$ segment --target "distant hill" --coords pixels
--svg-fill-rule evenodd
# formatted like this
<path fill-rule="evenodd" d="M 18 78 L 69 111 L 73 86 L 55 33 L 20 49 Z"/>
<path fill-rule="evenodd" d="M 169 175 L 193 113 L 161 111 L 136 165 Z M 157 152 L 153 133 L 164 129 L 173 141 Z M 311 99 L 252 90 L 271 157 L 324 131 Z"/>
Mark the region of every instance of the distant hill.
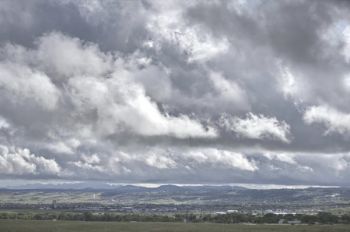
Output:
<path fill-rule="evenodd" d="M 2 203 L 15 202 L 13 203 L 26 202 L 34 203 L 37 202 L 50 202 L 54 199 L 59 199 L 59 202 L 63 202 L 67 203 L 74 202 L 94 202 L 103 204 L 107 203 L 120 204 L 182 204 L 205 205 L 242 205 L 246 204 L 269 205 L 279 205 L 290 204 L 301 205 L 305 204 L 309 205 L 350 204 L 350 188 L 322 188 L 316 187 L 301 189 L 250 189 L 242 187 L 228 186 L 189 186 L 163 185 L 151 188 L 147 187 L 131 185 L 120 185 L 100 184 L 93 187 L 78 183 L 72 184 L 50 185 L 28 185 L 13 189 L 0 189 L 1 196 L 0 201 Z"/>

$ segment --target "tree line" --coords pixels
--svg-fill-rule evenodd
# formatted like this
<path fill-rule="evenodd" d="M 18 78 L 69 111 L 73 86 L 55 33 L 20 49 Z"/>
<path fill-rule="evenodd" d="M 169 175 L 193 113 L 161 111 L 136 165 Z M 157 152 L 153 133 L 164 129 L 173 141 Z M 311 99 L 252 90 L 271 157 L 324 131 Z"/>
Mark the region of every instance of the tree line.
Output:
<path fill-rule="evenodd" d="M 339 216 L 326 212 L 320 212 L 316 215 L 296 214 L 292 214 L 280 215 L 271 213 L 260 216 L 249 214 L 236 213 L 219 215 L 205 214 L 196 214 L 188 213 L 184 214 L 166 215 L 156 214 L 152 215 L 148 214 L 138 214 L 134 213 L 126 214 L 114 213 L 106 212 L 102 213 L 98 212 L 34 212 L 4 212 L 0 213 L 0 219 L 36 220 L 57 220 L 90 221 L 111 221 L 128 222 L 132 221 L 143 222 L 185 222 L 198 223 L 202 222 L 221 223 L 254 223 L 258 224 L 271 223 L 279 223 L 282 218 L 285 223 L 289 221 L 300 221 L 300 223 L 309 224 L 313 224 L 317 223 L 324 224 L 338 224 L 336 223 L 350 224 L 350 214 L 346 214 Z"/>

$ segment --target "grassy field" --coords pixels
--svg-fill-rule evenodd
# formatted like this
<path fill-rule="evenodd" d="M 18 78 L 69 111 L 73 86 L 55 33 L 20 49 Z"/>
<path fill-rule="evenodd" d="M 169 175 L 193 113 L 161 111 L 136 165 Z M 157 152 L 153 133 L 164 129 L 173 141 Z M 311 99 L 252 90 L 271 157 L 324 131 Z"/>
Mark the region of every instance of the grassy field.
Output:
<path fill-rule="evenodd" d="M 85 232 L 159 232 L 235 232 L 314 232 L 350 232 L 350 226 L 344 225 L 315 225 L 311 226 L 303 225 L 294 226 L 286 225 L 238 225 L 216 224 L 195 224 L 173 223 L 129 223 L 107 222 L 93 222 L 63 221 L 31 221 L 9 220 L 0 220 L 0 231 L 3 232 L 76 232 L 80 231 Z"/>

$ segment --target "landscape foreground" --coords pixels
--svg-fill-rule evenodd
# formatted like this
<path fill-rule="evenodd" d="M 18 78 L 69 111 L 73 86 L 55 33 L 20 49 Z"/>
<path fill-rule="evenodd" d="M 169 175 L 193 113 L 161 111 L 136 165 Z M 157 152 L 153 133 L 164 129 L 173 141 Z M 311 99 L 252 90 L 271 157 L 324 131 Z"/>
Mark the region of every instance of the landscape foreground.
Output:
<path fill-rule="evenodd" d="M 91 232 L 115 232 L 113 231 L 124 232 L 200 232 L 267 232 L 275 231 L 276 232 L 350 232 L 350 227 L 347 225 L 294 225 L 296 226 L 288 225 L 249 225 L 237 224 L 233 225 L 225 224 L 197 223 L 150 223 L 132 222 L 128 223 L 114 222 L 99 222 L 65 221 L 33 221 L 11 220 L 0 220 L 0 226 L 1 232 L 74 232 L 78 231 Z"/>

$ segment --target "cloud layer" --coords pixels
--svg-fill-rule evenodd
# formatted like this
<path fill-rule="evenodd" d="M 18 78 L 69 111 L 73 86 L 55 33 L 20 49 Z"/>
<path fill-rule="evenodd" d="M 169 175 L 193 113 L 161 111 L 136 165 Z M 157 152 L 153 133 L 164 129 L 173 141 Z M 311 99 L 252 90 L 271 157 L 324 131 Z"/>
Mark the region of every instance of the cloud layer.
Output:
<path fill-rule="evenodd" d="M 346 100 L 350 95 L 349 69 L 350 43 L 349 37 L 350 5 L 345 2 L 307 1 L 238 1 L 212 2 L 194 1 L 190 2 L 170 1 L 15 1 L 5 0 L 0 3 L 0 135 L 0 179 L 41 179 L 94 180 L 121 182 L 232 183 L 309 184 L 350 185 L 346 177 L 350 174 L 350 146 L 348 141 L 350 129 L 350 107 Z"/>

